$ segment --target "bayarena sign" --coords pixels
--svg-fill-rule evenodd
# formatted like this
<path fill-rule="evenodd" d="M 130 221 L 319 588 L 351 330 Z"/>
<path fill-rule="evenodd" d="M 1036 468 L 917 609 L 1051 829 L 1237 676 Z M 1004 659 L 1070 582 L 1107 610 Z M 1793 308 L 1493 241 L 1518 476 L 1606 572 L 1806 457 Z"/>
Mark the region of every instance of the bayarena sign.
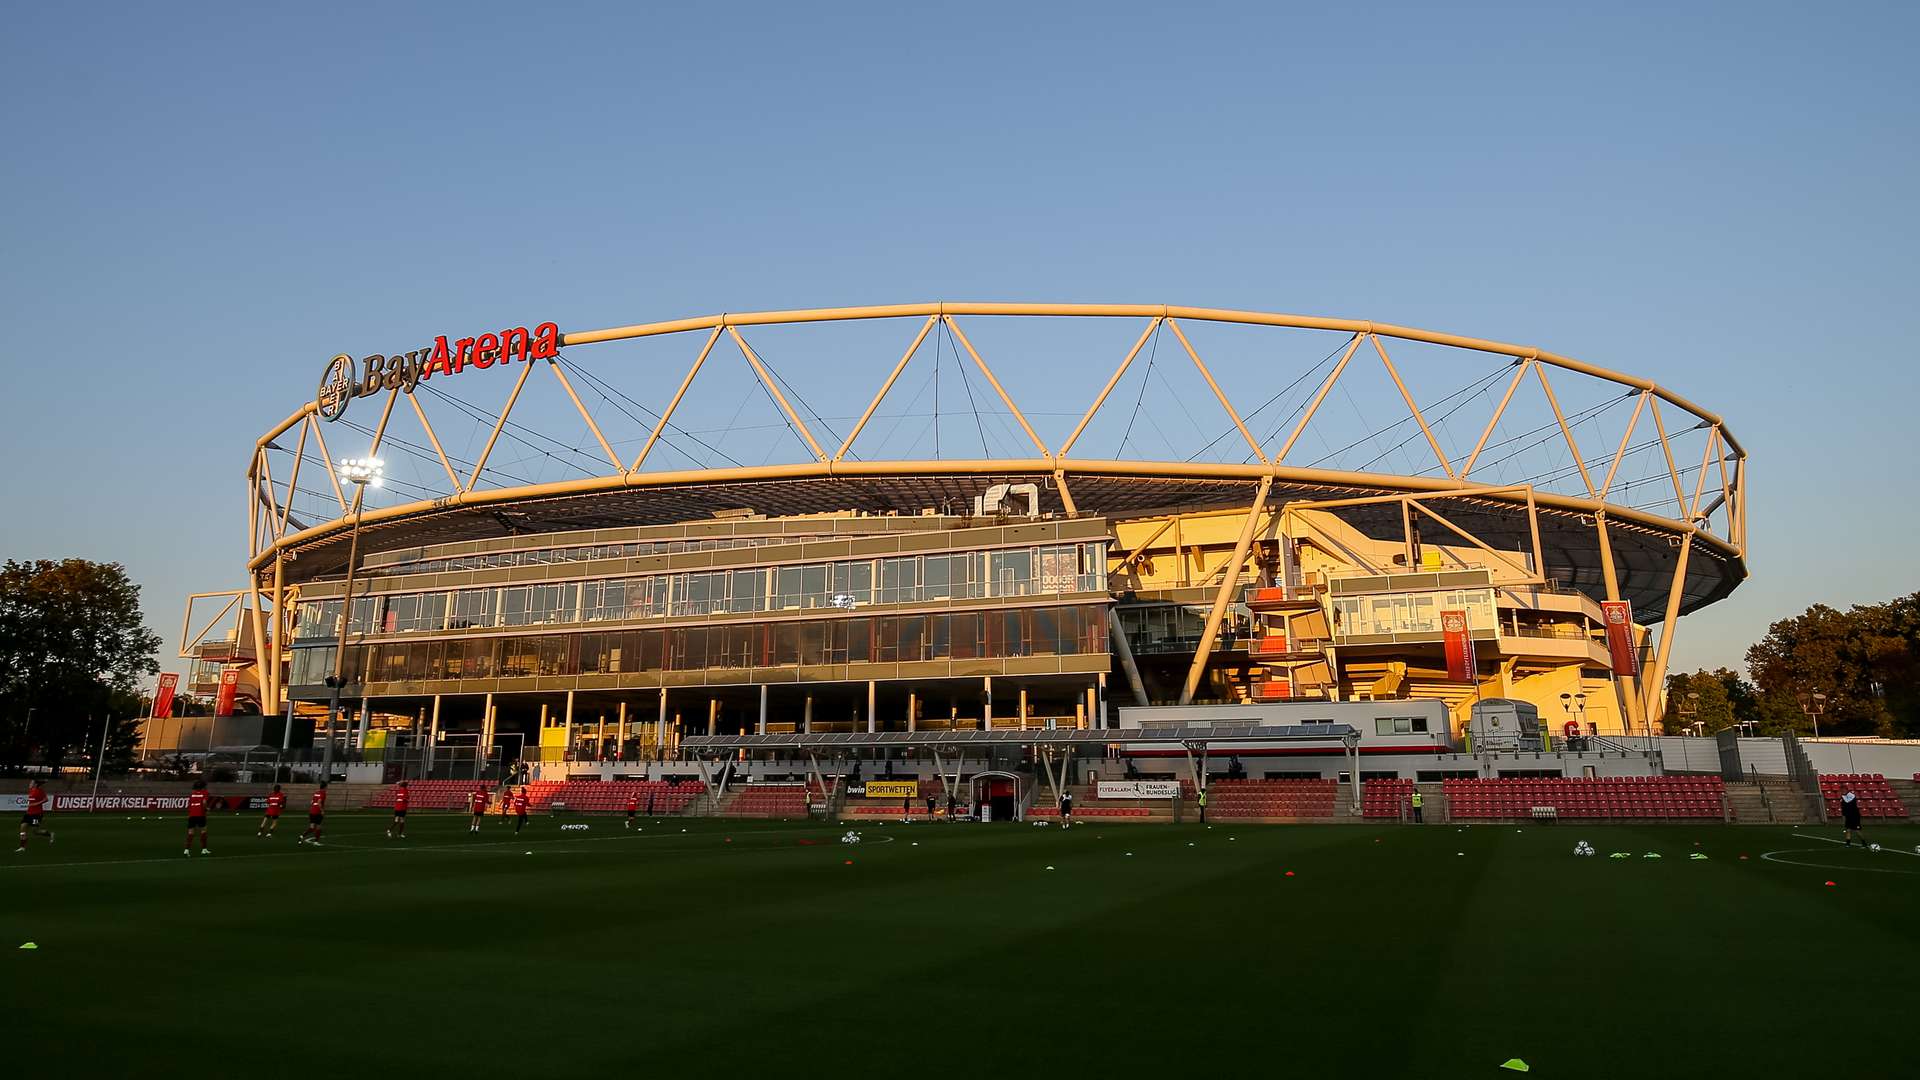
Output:
<path fill-rule="evenodd" d="M 337 354 L 326 365 L 315 399 L 320 418 L 330 421 L 340 419 L 352 399 L 394 390 L 412 393 L 417 385 L 437 373 L 452 376 L 470 367 L 484 369 L 498 365 L 504 367 L 513 362 L 556 358 L 561 334 L 554 322 L 543 322 L 530 331 L 523 326 L 450 341 L 447 335 L 438 335 L 433 346 L 395 355 L 372 354 L 357 361 L 351 354 Z"/>

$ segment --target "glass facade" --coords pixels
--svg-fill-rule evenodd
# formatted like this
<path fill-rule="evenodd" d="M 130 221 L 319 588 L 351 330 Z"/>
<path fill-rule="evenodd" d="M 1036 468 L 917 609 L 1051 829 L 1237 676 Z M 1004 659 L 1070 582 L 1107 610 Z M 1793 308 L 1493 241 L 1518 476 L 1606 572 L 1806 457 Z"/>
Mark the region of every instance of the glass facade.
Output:
<path fill-rule="evenodd" d="M 393 634 L 461 629 L 603 622 L 637 622 L 663 617 L 691 617 L 815 609 L 846 609 L 870 605 L 1106 591 L 1105 542 L 1085 542 L 999 550 L 881 558 L 746 569 L 688 572 L 561 583 L 524 584 L 355 598 L 349 634 Z M 339 600 L 302 602 L 295 637 L 301 640 L 323 640 L 339 636 Z"/>
<path fill-rule="evenodd" d="M 374 682 L 509 678 L 757 668 L 873 662 L 885 663 L 1062 655 L 1097 655 L 1106 653 L 1106 618 L 1104 605 L 1074 605 L 981 611 L 753 622 L 720 625 L 350 645 L 344 670 L 349 682 Z M 332 670 L 334 646 L 302 646 L 293 651 L 291 685 L 319 685 Z"/>
<path fill-rule="evenodd" d="M 814 537 L 800 533 L 771 536 L 595 544 L 432 558 L 368 567 L 365 572 L 377 576 L 447 572 L 535 565 L 544 565 L 700 551 L 745 548 L 798 542 Z"/>
<path fill-rule="evenodd" d="M 1496 616 L 1493 589 L 1463 589 L 1450 591 L 1382 593 L 1333 597 L 1329 600 L 1333 634 L 1336 640 L 1358 637 L 1383 637 L 1396 640 L 1409 639 L 1436 640 L 1441 636 L 1440 615 L 1441 610 L 1465 610 L 1471 630 L 1496 630 Z"/>

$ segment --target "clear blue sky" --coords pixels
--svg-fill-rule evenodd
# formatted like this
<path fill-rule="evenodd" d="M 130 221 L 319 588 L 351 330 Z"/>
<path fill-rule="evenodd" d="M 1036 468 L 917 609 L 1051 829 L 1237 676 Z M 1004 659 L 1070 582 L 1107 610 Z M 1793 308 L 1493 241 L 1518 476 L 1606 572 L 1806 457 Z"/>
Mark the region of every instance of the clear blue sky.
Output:
<path fill-rule="evenodd" d="M 241 476 L 254 437 L 309 396 L 325 356 L 424 343 L 432 333 L 550 317 L 571 328 L 604 326 L 728 310 L 959 299 L 1182 303 L 1368 318 L 1519 341 L 1655 378 L 1724 415 L 1752 454 L 1752 578 L 1733 598 L 1686 621 L 1677 664 L 1733 664 L 1768 622 L 1813 602 L 1869 602 L 1916 589 L 1913 472 L 1917 114 L 1913 5 L 1515 6 L 1417 5 L 1350 16 L 1321 5 L 1069 6 L 515 5 L 131 6 L 14 5 L 0 47 L 0 316 L 1 556 L 120 559 L 143 585 L 150 619 L 172 644 L 185 592 L 238 585 L 244 533 Z"/>

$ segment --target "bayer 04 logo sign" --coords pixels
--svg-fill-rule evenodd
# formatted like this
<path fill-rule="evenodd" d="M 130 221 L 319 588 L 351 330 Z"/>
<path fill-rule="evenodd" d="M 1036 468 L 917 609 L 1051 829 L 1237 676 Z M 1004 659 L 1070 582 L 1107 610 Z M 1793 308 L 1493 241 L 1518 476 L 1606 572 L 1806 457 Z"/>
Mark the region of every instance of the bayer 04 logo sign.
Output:
<path fill-rule="evenodd" d="M 330 360 L 324 370 L 316 396 L 316 405 L 319 416 L 326 421 L 335 421 L 343 414 L 357 390 L 357 364 L 350 354 L 338 354 Z"/>

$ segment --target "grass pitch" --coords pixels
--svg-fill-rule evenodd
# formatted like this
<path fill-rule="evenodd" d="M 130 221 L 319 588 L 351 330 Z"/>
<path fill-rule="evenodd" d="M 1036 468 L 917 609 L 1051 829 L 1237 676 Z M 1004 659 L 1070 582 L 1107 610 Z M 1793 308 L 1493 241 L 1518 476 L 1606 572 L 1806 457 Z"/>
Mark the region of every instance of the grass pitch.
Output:
<path fill-rule="evenodd" d="M 1920 828 L 1875 828 L 1880 854 L 1837 846 L 1833 828 L 1504 826 L 1338 827 L 860 824 L 861 845 L 839 844 L 845 825 L 647 818 L 631 833 L 615 818 L 535 818 L 519 838 L 497 820 L 470 837 L 464 816 L 415 814 L 407 842 L 385 840 L 386 814 L 334 814 L 324 848 L 296 846 L 303 819 L 289 814 L 276 840 L 255 839 L 253 816 L 215 818 L 212 857 L 181 857 L 181 818 L 51 817 L 59 842 L 0 862 L 0 975 L 15 1060 L 72 1075 L 616 1076 L 670 1069 L 803 1076 L 959 1070 L 964 1076 L 1210 1074 L 1231 1069 L 1304 1076 L 1497 1076 L 1512 1057 L 1551 1077 L 1896 1074 L 1912 1056 L 1909 987 L 1920 962 Z M 1599 855 L 1571 855 L 1584 838 Z"/>

